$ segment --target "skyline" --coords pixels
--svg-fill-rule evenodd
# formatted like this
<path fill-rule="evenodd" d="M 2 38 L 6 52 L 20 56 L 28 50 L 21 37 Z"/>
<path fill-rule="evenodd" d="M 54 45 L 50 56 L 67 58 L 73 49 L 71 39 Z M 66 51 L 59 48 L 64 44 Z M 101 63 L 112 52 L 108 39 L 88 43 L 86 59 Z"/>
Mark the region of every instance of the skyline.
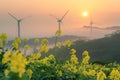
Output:
<path fill-rule="evenodd" d="M 56 20 L 52 19 L 50 16 L 50 14 L 52 14 L 58 17 L 62 17 L 65 11 L 70 10 L 68 14 L 65 18 L 61 27 L 63 35 L 74 34 L 72 35 L 83 36 L 89 36 L 90 34 L 90 29 L 84 28 L 82 27 L 85 25 L 89 25 L 90 19 L 90 13 L 92 14 L 92 18 L 94 23 L 96 23 L 92 25 L 102 28 L 114 26 L 119 26 L 120 16 L 120 11 L 119 0 L 110 0 L 112 1 L 106 0 L 107 1 L 101 0 L 102 1 L 94 0 L 85 0 L 87 1 L 81 0 L 75 0 L 77 1 L 69 0 L 64 1 L 62 0 L 50 0 L 52 1 L 47 0 L 41 1 L 43 0 L 25 0 L 27 1 L 21 0 L 10 0 L 12 1 L 6 0 L 1 0 L 0 3 L 0 33 L 3 32 L 7 33 L 10 38 L 14 38 L 16 36 L 17 32 L 17 25 L 15 21 L 11 19 L 7 13 L 9 12 L 19 18 L 31 15 L 32 17 L 32 18 L 21 23 L 21 33 L 22 37 L 44 37 L 44 36 L 48 37 L 50 36 L 54 36 L 55 32 L 56 31 L 58 26 L 57 25 Z M 95 36 L 101 36 L 105 34 L 111 33 L 111 31 L 109 30 L 99 30 L 93 29 L 92 35 Z M 87 17 L 83 17 L 82 14 L 85 11 L 89 12 Z"/>

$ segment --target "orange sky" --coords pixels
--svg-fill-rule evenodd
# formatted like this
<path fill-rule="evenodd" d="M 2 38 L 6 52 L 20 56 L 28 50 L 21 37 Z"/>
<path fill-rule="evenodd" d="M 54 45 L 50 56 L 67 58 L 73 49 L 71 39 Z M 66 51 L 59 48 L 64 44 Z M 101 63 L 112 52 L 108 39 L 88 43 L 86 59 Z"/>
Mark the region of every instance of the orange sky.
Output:
<path fill-rule="evenodd" d="M 83 25 L 89 25 L 90 19 L 90 17 L 84 17 L 82 16 L 82 12 L 86 10 L 87 11 L 92 14 L 92 17 L 95 24 L 94 25 L 102 28 L 105 27 L 107 27 L 115 25 L 120 25 L 119 23 L 120 19 L 120 0 L 0 0 L 0 34 L 1 32 L 5 32 L 11 37 L 15 37 L 17 34 L 17 24 L 15 20 L 10 17 L 7 13 L 9 12 L 16 16 L 18 18 L 20 18 L 26 16 L 32 15 L 33 16 L 29 19 L 22 22 L 21 29 L 21 33 L 22 37 L 30 37 L 35 36 L 33 37 L 46 36 L 53 36 L 57 28 L 57 23 L 55 19 L 49 16 L 51 14 L 56 15 L 54 16 L 60 17 L 69 9 L 70 11 L 66 17 L 65 18 L 62 25 L 62 30 L 64 35 L 66 34 L 83 35 L 89 35 L 90 31 L 91 30 L 83 28 Z M 108 31 L 94 30 L 92 34 L 95 34 L 102 35 L 111 31 Z"/>

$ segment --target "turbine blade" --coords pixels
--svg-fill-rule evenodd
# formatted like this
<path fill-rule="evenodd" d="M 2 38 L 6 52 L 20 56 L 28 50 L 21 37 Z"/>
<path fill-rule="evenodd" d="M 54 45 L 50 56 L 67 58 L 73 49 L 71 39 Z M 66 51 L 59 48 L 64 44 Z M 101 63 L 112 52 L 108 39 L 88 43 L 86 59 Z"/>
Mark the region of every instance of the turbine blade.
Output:
<path fill-rule="evenodd" d="M 58 20 L 59 19 L 55 16 L 51 14 L 50 15 L 50 16 Z"/>
<path fill-rule="evenodd" d="M 83 28 L 90 28 L 90 26 L 85 26 L 87 25 L 83 26 Z"/>
<path fill-rule="evenodd" d="M 21 20 L 27 19 L 33 16 L 28 16 L 20 19 Z"/>
<path fill-rule="evenodd" d="M 63 16 L 61 19 L 61 21 L 62 21 L 69 11 L 69 9 Z"/>
<path fill-rule="evenodd" d="M 9 15 L 13 18 L 18 21 L 18 19 L 14 16 L 8 12 Z"/>

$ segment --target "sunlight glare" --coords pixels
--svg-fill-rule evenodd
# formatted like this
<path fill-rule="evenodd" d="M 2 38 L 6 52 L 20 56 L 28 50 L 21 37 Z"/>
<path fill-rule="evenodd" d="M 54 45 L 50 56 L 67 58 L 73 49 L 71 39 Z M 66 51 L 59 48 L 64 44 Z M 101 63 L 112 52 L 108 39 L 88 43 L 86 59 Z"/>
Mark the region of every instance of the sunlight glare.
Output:
<path fill-rule="evenodd" d="M 84 17 L 88 16 L 88 12 L 86 11 L 84 11 L 83 14 L 83 16 L 86 16 Z"/>

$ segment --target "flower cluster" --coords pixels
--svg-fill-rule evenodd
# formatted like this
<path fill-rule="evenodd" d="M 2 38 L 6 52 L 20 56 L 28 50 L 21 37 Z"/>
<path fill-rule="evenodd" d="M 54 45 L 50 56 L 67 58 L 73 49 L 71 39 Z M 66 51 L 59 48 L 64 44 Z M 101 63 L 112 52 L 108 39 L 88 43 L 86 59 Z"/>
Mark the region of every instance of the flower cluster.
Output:
<path fill-rule="evenodd" d="M 67 47 L 70 47 L 72 44 L 73 43 L 69 40 L 68 39 L 65 43 L 66 48 Z"/>
<path fill-rule="evenodd" d="M 61 36 L 62 31 L 61 30 L 57 30 L 55 34 L 57 36 Z"/>
<path fill-rule="evenodd" d="M 84 51 L 82 54 L 83 58 L 82 63 L 84 64 L 88 64 L 90 59 L 90 57 L 88 53 L 88 51 Z"/>
<path fill-rule="evenodd" d="M 47 53 L 49 50 L 48 44 L 48 40 L 47 39 L 43 39 L 41 42 L 40 49 L 40 53 Z"/>
<path fill-rule="evenodd" d="M 56 47 L 61 48 L 62 44 L 61 42 L 57 42 Z"/>
<path fill-rule="evenodd" d="M 5 74 L 6 76 L 11 72 L 18 73 L 20 78 L 21 76 L 22 78 L 23 73 L 27 70 L 25 69 L 27 64 L 28 64 L 28 62 L 25 56 L 21 55 L 23 54 L 18 51 L 14 52 L 14 53 L 10 51 L 7 51 L 4 55 L 3 60 L 2 58 L 2 63 L 5 64 L 7 64 L 8 68 L 5 70 Z"/>
<path fill-rule="evenodd" d="M 18 37 L 16 37 L 13 42 L 12 45 L 12 46 L 16 51 L 18 49 L 20 44 L 21 44 L 21 39 Z"/>

